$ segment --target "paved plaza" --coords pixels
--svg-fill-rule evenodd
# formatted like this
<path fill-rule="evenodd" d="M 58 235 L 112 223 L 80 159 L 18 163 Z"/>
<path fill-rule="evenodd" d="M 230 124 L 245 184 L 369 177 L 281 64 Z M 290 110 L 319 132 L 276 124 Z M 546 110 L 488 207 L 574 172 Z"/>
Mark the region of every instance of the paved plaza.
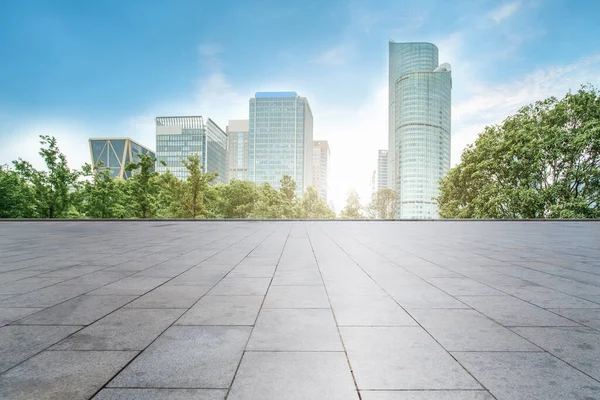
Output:
<path fill-rule="evenodd" d="M 154 221 L 104 222 L 0 222 L 0 399 L 231 400 L 358 400 L 600 399 L 600 222 L 485 222 L 481 221 L 365 222 Z"/>

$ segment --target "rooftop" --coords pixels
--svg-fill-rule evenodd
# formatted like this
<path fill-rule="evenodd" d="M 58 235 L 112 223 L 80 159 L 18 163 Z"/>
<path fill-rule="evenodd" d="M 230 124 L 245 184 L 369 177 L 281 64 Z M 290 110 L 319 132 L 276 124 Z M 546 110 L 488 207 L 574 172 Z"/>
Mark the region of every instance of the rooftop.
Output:
<path fill-rule="evenodd" d="M 383 400 L 424 399 L 600 399 L 600 222 L 477 222 L 473 221 L 395 222 L 130 221 L 95 222 L 89 221 L 55 222 L 0 222 L 0 398 L 5 399 L 341 399 Z"/>

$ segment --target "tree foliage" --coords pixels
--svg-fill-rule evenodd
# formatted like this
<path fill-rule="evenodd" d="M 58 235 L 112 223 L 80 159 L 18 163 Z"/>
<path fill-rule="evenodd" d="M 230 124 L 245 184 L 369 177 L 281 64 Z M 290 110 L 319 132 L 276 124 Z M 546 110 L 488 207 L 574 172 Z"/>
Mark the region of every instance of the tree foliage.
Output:
<path fill-rule="evenodd" d="M 32 194 L 31 201 L 34 216 L 42 218 L 58 218 L 66 216 L 72 204 L 72 192 L 76 189 L 79 172 L 70 170 L 67 164 L 66 156 L 60 152 L 55 138 L 41 135 L 40 140 L 41 148 L 39 153 L 46 165 L 46 170 L 42 171 L 35 169 L 32 164 L 19 158 L 18 160 L 13 162 L 14 167 L 22 180 L 29 185 Z"/>
<path fill-rule="evenodd" d="M 335 213 L 330 208 L 319 196 L 317 190 L 312 187 L 308 187 L 301 200 L 300 200 L 298 209 L 299 213 L 295 218 L 308 219 L 335 219 Z"/>
<path fill-rule="evenodd" d="M 128 210 L 130 215 L 136 218 L 154 218 L 158 215 L 159 197 L 158 172 L 153 172 L 156 160 L 148 154 L 138 154 L 139 161 L 135 162 L 131 162 L 124 168 L 128 171 L 134 171 L 138 170 L 127 182 L 126 188 L 128 199 Z"/>
<path fill-rule="evenodd" d="M 348 194 L 346 205 L 342 211 L 341 210 L 340 217 L 343 219 L 360 219 L 365 218 L 361 211 L 362 207 L 360 203 L 360 198 L 355 189 L 351 189 Z"/>
<path fill-rule="evenodd" d="M 35 217 L 32 201 L 33 195 L 31 188 L 20 175 L 19 173 L 11 169 L 7 166 L 0 166 L 0 218 L 24 218 Z"/>
<path fill-rule="evenodd" d="M 371 200 L 366 209 L 368 216 L 375 219 L 394 219 L 396 214 L 397 200 L 397 194 L 394 190 L 385 188 L 386 189 L 381 189 L 372 194 Z"/>
<path fill-rule="evenodd" d="M 600 218 L 600 97 L 597 89 L 591 86 L 585 86 L 575 93 L 568 93 L 562 100 L 552 97 L 524 107 L 501 124 L 487 127 L 474 143 L 463 152 L 460 163 L 449 171 L 441 182 L 438 203 L 442 218 Z"/>
<path fill-rule="evenodd" d="M 126 214 L 124 188 L 124 182 L 111 177 L 109 170 L 99 170 L 98 166 L 93 167 L 87 163 L 82 167 L 83 175 L 90 178 L 83 183 L 79 196 L 78 207 L 84 215 L 90 218 L 99 218 L 103 219 L 110 218 L 124 218 Z"/>

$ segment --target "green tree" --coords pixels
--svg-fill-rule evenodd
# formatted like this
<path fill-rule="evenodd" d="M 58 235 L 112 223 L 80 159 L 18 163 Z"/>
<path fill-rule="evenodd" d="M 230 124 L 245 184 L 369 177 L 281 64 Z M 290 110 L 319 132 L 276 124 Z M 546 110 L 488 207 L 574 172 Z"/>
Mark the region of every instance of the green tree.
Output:
<path fill-rule="evenodd" d="M 25 181 L 16 171 L 12 170 L 7 166 L 0 166 L 0 218 L 29 218 L 34 217 L 34 211 L 32 207 L 32 191 Z"/>
<path fill-rule="evenodd" d="M 347 202 L 345 208 L 341 211 L 340 216 L 343 219 L 360 219 L 364 218 L 361 212 L 362 206 L 361 208 L 360 199 L 358 194 L 355 189 L 351 189 L 349 193 L 347 198 Z"/>
<path fill-rule="evenodd" d="M 249 218 L 258 219 L 280 219 L 285 217 L 285 204 L 283 201 L 281 194 L 268 183 L 264 183 L 258 187 L 257 199 L 254 210 L 250 213 Z"/>
<path fill-rule="evenodd" d="M 19 158 L 18 161 L 13 161 L 14 166 L 19 175 L 27 184 L 31 186 L 32 194 L 32 202 L 35 216 L 43 218 L 58 218 L 63 217 L 70 211 L 72 204 L 72 194 L 75 190 L 77 181 L 79 176 L 79 172 L 70 170 L 67 164 L 66 156 L 60 152 L 56 139 L 50 136 L 40 135 L 40 143 L 42 146 L 39 153 L 46 165 L 46 170 L 42 171 L 36 170 L 30 163 Z"/>
<path fill-rule="evenodd" d="M 298 218 L 301 212 L 299 206 L 298 199 L 296 195 L 297 185 L 295 181 L 288 175 L 284 175 L 280 180 L 280 188 L 279 192 L 281 196 L 282 205 L 283 209 L 283 213 L 282 218 L 292 219 L 293 218 Z"/>
<path fill-rule="evenodd" d="M 394 190 L 385 188 L 386 189 L 381 189 L 372 194 L 371 200 L 366 209 L 367 213 L 370 218 L 383 219 L 394 219 L 396 214 L 397 198 L 397 194 Z"/>
<path fill-rule="evenodd" d="M 125 170 L 129 171 L 140 170 L 135 175 L 127 180 L 126 191 L 128 195 L 128 215 L 137 218 L 155 218 L 159 209 L 159 203 L 160 183 L 157 172 L 153 172 L 155 165 L 156 159 L 147 154 L 138 154 L 139 161 L 127 163 Z"/>
<path fill-rule="evenodd" d="M 218 175 L 216 172 L 203 173 L 199 157 L 196 155 L 188 156 L 187 160 L 183 160 L 183 164 L 189 172 L 187 179 L 182 186 L 181 195 L 179 199 L 185 218 L 196 218 L 204 216 L 205 212 L 204 196 L 208 189 L 210 183 L 214 181 Z"/>
<path fill-rule="evenodd" d="M 207 204 L 208 216 L 212 218 L 237 218 L 241 219 L 248 218 L 253 213 L 258 196 L 258 190 L 255 184 L 251 182 L 232 179 L 229 184 L 219 184 L 214 186 L 207 194 Z"/>
<path fill-rule="evenodd" d="M 183 185 L 185 184 L 168 170 L 164 173 L 159 175 L 155 178 L 159 187 L 157 198 L 158 209 L 157 210 L 157 217 L 162 218 L 183 218 L 185 213 L 180 200 L 183 196 Z"/>
<path fill-rule="evenodd" d="M 312 187 L 308 187 L 299 203 L 299 218 L 308 219 L 331 219 L 335 218 L 335 214 L 325 202 L 320 197 L 316 189 Z"/>
<path fill-rule="evenodd" d="M 487 127 L 474 143 L 463 152 L 460 163 L 449 171 L 440 184 L 440 194 L 437 199 L 441 217 L 446 218 L 600 218 L 600 97 L 597 89 L 592 86 L 585 86 L 575 93 L 568 93 L 563 99 L 549 98 L 524 107 L 501 124 Z"/>
<path fill-rule="evenodd" d="M 123 218 L 126 216 L 124 182 L 120 180 L 113 179 L 107 169 L 101 170 L 98 165 L 93 167 L 86 163 L 82 168 L 83 175 L 91 179 L 84 182 L 81 190 L 78 194 L 80 198 L 78 202 L 79 208 L 87 218 Z"/>

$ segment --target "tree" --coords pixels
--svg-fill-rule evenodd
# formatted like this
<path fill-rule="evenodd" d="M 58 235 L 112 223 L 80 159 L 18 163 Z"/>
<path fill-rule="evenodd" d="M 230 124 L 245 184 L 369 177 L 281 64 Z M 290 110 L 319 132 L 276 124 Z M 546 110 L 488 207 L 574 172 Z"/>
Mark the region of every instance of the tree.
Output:
<path fill-rule="evenodd" d="M 281 194 L 268 183 L 264 183 L 258 187 L 258 195 L 255 207 L 249 217 L 255 219 L 277 219 L 284 218 L 285 214 L 284 205 Z"/>
<path fill-rule="evenodd" d="M 124 218 L 126 213 L 125 206 L 125 197 L 123 181 L 119 181 L 111 177 L 109 169 L 99 170 L 99 166 L 93 166 L 86 164 L 82 167 L 83 175 L 92 179 L 83 183 L 83 188 L 79 194 L 81 198 L 79 202 L 81 209 L 85 216 L 92 218 Z"/>
<path fill-rule="evenodd" d="M 487 127 L 474 143 L 463 152 L 460 163 L 449 171 L 440 184 L 440 194 L 437 200 L 442 218 L 600 218 L 600 97 L 597 89 L 591 86 L 585 86 L 575 93 L 568 93 L 561 101 L 553 97 L 524 107 L 501 124 Z"/>
<path fill-rule="evenodd" d="M 300 211 L 298 207 L 298 200 L 296 196 L 297 185 L 295 181 L 288 175 L 284 175 L 280 181 L 280 188 L 279 192 L 282 198 L 282 202 L 283 212 L 282 218 L 297 218 Z"/>
<path fill-rule="evenodd" d="M 214 186 L 207 194 L 207 209 L 208 217 L 215 218 L 237 218 L 241 219 L 248 218 L 255 208 L 255 203 L 257 202 L 258 192 L 256 185 L 251 182 L 232 179 L 229 184 L 219 184 Z"/>
<path fill-rule="evenodd" d="M 46 171 L 37 171 L 30 163 L 19 158 L 18 161 L 13 161 L 13 164 L 21 179 L 31 186 L 32 194 L 32 202 L 35 216 L 43 218 L 56 218 L 63 217 L 70 210 L 72 203 L 72 193 L 76 188 L 77 180 L 80 174 L 76 171 L 73 171 L 68 168 L 66 157 L 63 153 L 61 153 L 55 137 L 40 135 L 40 143 L 42 146 L 39 153 L 44 160 L 46 167 Z"/>
<path fill-rule="evenodd" d="M 367 207 L 367 212 L 370 218 L 385 219 L 395 219 L 397 202 L 397 194 L 394 190 L 385 188 L 386 189 L 381 189 L 372 194 L 371 200 Z"/>
<path fill-rule="evenodd" d="M 159 208 L 158 197 L 160 190 L 158 176 L 158 172 L 152 172 L 155 165 L 156 159 L 147 154 L 138 154 L 139 161 L 127 163 L 125 170 L 129 171 L 138 170 L 140 171 L 127 180 L 126 188 L 128 195 L 128 209 L 129 215 L 138 218 L 155 218 Z"/>
<path fill-rule="evenodd" d="M 187 160 L 183 160 L 183 164 L 189 172 L 187 179 L 182 186 L 181 196 L 179 200 L 184 213 L 184 218 L 195 218 L 204 216 L 205 212 L 204 196 L 208 188 L 210 183 L 216 179 L 218 175 L 216 172 L 203 173 L 199 158 L 197 155 L 188 156 Z"/>
<path fill-rule="evenodd" d="M 343 219 L 360 219 L 364 218 L 361 212 L 361 208 L 360 199 L 358 194 L 355 189 L 351 189 L 348 195 L 347 202 L 345 208 L 341 211 L 340 216 Z"/>
<path fill-rule="evenodd" d="M 308 219 L 331 219 L 335 218 L 335 214 L 323 200 L 319 196 L 317 190 L 312 187 L 308 187 L 301 200 L 299 206 L 299 218 Z"/>
<path fill-rule="evenodd" d="M 7 166 L 0 166 L 0 218 L 29 218 L 34 216 L 34 211 L 32 207 L 32 191 L 25 181 L 16 171 L 12 170 Z"/>
<path fill-rule="evenodd" d="M 156 178 L 159 188 L 157 199 L 158 208 L 157 213 L 157 217 L 162 218 L 182 218 L 185 214 L 180 200 L 183 196 L 183 182 L 176 177 L 168 170 L 164 173 L 159 175 Z"/>

